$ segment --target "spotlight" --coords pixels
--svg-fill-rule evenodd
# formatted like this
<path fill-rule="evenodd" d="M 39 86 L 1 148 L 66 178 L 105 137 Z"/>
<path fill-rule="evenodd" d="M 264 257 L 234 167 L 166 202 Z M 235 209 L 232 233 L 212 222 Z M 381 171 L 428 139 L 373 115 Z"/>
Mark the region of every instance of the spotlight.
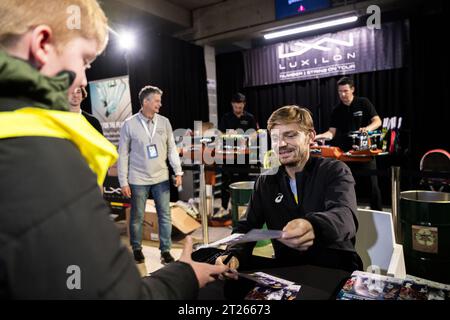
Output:
<path fill-rule="evenodd" d="M 132 33 L 128 31 L 124 31 L 126 32 L 121 32 L 119 35 L 119 43 L 122 48 L 126 50 L 131 50 L 135 47 L 136 43 L 135 35 Z"/>

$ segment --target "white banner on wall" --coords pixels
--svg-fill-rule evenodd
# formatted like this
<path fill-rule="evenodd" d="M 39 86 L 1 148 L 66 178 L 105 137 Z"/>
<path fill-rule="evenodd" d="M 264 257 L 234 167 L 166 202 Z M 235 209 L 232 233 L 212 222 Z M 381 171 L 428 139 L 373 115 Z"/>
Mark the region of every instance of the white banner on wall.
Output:
<path fill-rule="evenodd" d="M 125 120 L 132 115 L 131 101 L 128 76 L 107 79 L 89 82 L 89 86 L 92 109 L 92 114 L 100 121 L 105 137 L 116 146 L 118 146 L 121 126 L 124 120 Z"/>
<path fill-rule="evenodd" d="M 89 90 L 93 115 L 99 120 L 102 126 L 104 136 L 117 147 L 118 147 L 120 136 L 120 128 L 125 120 L 132 115 L 132 110 L 129 83 L 129 76 L 123 76 L 89 82 Z M 110 171 L 110 175 L 117 176 L 115 165 Z"/>

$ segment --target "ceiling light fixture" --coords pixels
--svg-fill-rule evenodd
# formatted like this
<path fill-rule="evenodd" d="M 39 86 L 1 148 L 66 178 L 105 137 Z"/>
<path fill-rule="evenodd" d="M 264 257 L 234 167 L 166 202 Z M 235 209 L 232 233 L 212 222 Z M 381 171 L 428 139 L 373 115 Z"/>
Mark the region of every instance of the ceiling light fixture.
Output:
<path fill-rule="evenodd" d="M 358 16 L 354 15 L 348 17 L 312 24 L 293 28 L 275 32 L 269 33 L 264 35 L 265 40 L 271 39 L 297 34 L 306 32 L 330 27 L 345 24 L 354 22 L 358 20 Z"/>

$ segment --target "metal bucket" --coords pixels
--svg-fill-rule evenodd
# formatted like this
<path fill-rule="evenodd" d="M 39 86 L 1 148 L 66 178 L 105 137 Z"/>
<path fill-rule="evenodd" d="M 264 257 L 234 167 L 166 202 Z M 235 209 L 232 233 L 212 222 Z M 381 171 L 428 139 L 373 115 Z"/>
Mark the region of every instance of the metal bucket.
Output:
<path fill-rule="evenodd" d="M 450 193 L 417 190 L 401 192 L 400 199 L 400 218 L 405 258 L 406 269 L 406 273 L 432 280 L 446 283 L 450 283 Z"/>

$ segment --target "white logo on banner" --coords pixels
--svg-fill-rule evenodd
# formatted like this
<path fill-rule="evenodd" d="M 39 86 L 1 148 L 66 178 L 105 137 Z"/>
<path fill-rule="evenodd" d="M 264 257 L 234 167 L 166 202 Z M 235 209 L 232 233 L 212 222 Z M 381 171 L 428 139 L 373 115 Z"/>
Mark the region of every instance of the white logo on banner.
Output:
<path fill-rule="evenodd" d="M 278 46 L 278 53 L 279 59 L 288 58 L 301 55 L 313 49 L 314 49 L 326 52 L 332 49 L 321 44 L 332 44 L 344 46 L 349 47 L 354 47 L 354 42 L 353 35 L 351 32 L 349 35 L 349 40 L 347 41 L 329 38 L 330 37 L 325 37 L 316 41 L 312 43 L 300 42 L 295 42 L 293 45 L 299 49 L 291 48 L 292 52 L 284 53 L 284 44 Z"/>
<path fill-rule="evenodd" d="M 109 188 L 104 187 L 103 190 L 104 188 L 104 193 L 107 194 L 116 194 L 120 195 L 122 194 L 121 192 L 121 188 L 107 187 Z"/>

